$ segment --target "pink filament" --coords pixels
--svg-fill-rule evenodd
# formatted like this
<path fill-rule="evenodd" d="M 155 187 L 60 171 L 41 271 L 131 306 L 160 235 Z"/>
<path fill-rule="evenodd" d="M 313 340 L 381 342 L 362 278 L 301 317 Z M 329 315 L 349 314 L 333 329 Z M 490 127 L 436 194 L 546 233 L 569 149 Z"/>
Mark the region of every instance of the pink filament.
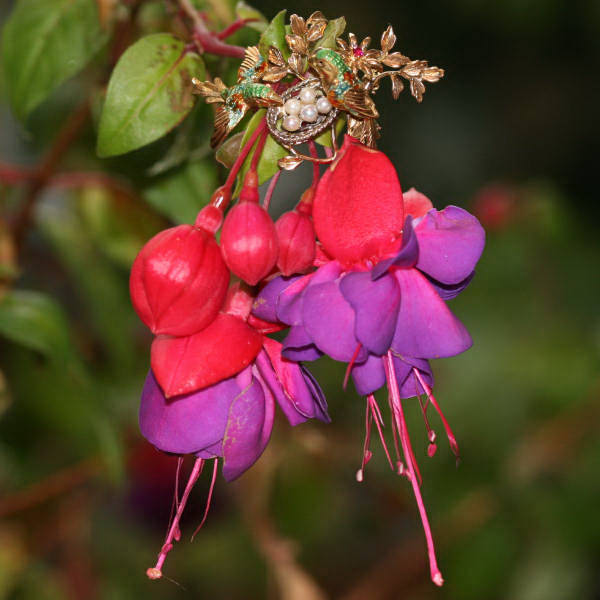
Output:
<path fill-rule="evenodd" d="M 173 547 L 173 541 L 177 540 L 179 536 L 179 523 L 191 491 L 203 469 L 204 463 L 204 459 L 196 458 L 192 471 L 190 475 L 180 502 L 179 502 L 176 513 L 164 543 L 158 556 L 157 564 L 154 567 L 147 569 L 146 573 L 149 579 L 158 579 L 162 577 L 162 567 L 168 554 Z"/>
<path fill-rule="evenodd" d="M 217 475 L 218 469 L 218 460 L 216 457 L 214 460 L 213 472 L 206 505 L 204 514 L 201 522 L 194 532 L 191 538 L 192 542 L 196 535 L 200 530 L 203 526 L 207 518 L 209 511 L 213 493 Z"/>
<path fill-rule="evenodd" d="M 349 363 L 346 370 L 343 382 L 343 389 L 346 389 L 351 372 L 357 358 L 362 347 L 362 343 L 359 343 L 356 348 L 352 357 Z"/>
<path fill-rule="evenodd" d="M 457 458 L 459 458 L 459 449 L 455 437 L 449 424 L 441 410 L 439 405 L 433 394 L 431 389 L 423 379 L 417 368 L 413 368 L 413 372 L 426 393 L 428 398 L 438 413 L 441 419 L 445 429 L 451 449 Z"/>
<path fill-rule="evenodd" d="M 382 429 L 383 421 L 379 407 L 373 395 L 372 394 L 368 396 L 368 404 L 374 417 L 374 419 L 384 451 L 390 467 L 393 471 L 395 470 L 383 433 Z"/>
<path fill-rule="evenodd" d="M 425 533 L 429 559 L 431 579 L 436 585 L 441 586 L 443 583 L 443 577 L 437 565 L 435 550 L 431 529 L 416 476 L 414 459 L 402 406 L 395 374 L 392 357 L 389 351 L 384 362 L 394 417 L 396 420 L 404 456 L 407 464 L 408 476 L 411 482 Z"/>

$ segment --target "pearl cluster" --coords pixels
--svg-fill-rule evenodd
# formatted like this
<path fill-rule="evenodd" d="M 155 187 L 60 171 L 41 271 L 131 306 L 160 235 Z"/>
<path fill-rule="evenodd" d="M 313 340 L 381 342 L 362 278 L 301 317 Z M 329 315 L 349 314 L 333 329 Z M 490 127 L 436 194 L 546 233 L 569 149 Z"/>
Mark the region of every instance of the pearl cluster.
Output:
<path fill-rule="evenodd" d="M 312 123 L 316 122 L 319 114 L 326 114 L 331 111 L 332 106 L 328 99 L 324 96 L 317 96 L 317 91 L 310 87 L 305 87 L 300 92 L 297 97 L 288 99 L 285 103 L 283 109 L 284 109 L 283 128 L 290 132 L 297 131 L 301 126 L 303 122 Z"/>

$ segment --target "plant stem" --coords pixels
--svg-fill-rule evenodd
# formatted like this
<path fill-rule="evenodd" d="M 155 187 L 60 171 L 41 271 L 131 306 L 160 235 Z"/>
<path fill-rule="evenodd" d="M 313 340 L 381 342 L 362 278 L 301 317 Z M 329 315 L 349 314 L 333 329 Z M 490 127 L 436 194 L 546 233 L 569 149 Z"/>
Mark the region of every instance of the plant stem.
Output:
<path fill-rule="evenodd" d="M 258 138 L 266 129 L 266 119 L 263 119 L 251 136 L 243 148 L 241 149 L 239 154 L 231 169 L 226 181 L 223 187 L 230 190 L 232 187 L 236 177 L 251 149 Z"/>
<path fill-rule="evenodd" d="M 87 98 L 67 119 L 33 176 L 21 208 L 14 218 L 12 228 L 15 243 L 17 250 L 21 247 L 30 224 L 33 217 L 34 209 L 40 193 L 46 185 L 54 171 L 68 149 L 81 133 L 90 113 L 89 103 Z"/>
<path fill-rule="evenodd" d="M 240 29 L 244 27 L 248 23 L 257 21 L 259 19 L 253 18 L 249 18 L 245 19 L 238 19 L 220 32 L 215 35 L 219 40 L 223 40 L 232 35 Z"/>
<path fill-rule="evenodd" d="M 224 56 L 243 58 L 245 54 L 245 49 L 240 46 L 231 45 L 224 42 L 219 39 L 218 35 L 208 30 L 205 23 L 197 11 L 189 0 L 179 0 L 179 4 L 181 8 L 191 20 L 193 24 L 193 38 L 197 46 L 200 53 L 207 53 Z"/>

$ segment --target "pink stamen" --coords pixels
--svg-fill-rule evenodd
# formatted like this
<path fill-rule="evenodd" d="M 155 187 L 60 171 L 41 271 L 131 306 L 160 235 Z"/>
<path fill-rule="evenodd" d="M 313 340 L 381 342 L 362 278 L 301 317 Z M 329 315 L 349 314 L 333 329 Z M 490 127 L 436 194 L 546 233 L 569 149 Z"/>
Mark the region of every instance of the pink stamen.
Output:
<path fill-rule="evenodd" d="M 443 583 L 443 577 L 437 565 L 435 550 L 432 533 L 416 476 L 414 468 L 414 459 L 397 383 L 393 363 L 392 356 L 389 351 L 385 361 L 384 361 L 393 410 L 400 436 L 403 452 L 407 465 L 408 476 L 411 482 L 425 533 L 429 559 L 431 579 L 436 585 L 441 586 Z"/>
<path fill-rule="evenodd" d="M 179 502 L 176 513 L 164 543 L 158 556 L 157 564 L 154 567 L 147 569 L 146 574 L 149 579 L 158 579 L 162 577 L 162 567 L 168 554 L 173 547 L 173 540 L 177 540 L 179 533 L 179 523 L 191 491 L 203 469 L 204 463 L 204 459 L 196 458 L 192 471 L 190 475 L 180 502 Z"/>
<path fill-rule="evenodd" d="M 455 436 L 438 403 L 433 394 L 431 389 L 423 379 L 417 368 L 413 368 L 413 372 L 418 380 L 441 419 L 445 429 L 451 450 L 459 460 L 460 456 L 458 445 Z"/>
<path fill-rule="evenodd" d="M 374 417 L 374 420 L 377 428 L 381 443 L 383 448 L 390 467 L 394 471 L 394 466 L 382 431 L 383 421 L 379 407 L 373 395 L 372 394 L 368 396 L 368 404 Z"/>
<path fill-rule="evenodd" d="M 357 346 L 355 351 L 348 365 L 343 382 L 343 389 L 345 390 L 347 386 L 350 375 L 355 362 L 362 347 L 362 344 L 359 343 Z"/>
<path fill-rule="evenodd" d="M 214 488 L 218 471 L 218 460 L 216 457 L 214 460 L 213 472 L 206 505 L 204 514 L 201 522 L 194 532 L 190 540 L 193 541 L 196 535 L 200 530 L 203 526 L 207 518 L 209 511 L 211 503 Z"/>
<path fill-rule="evenodd" d="M 416 395 L 417 395 L 422 412 L 429 442 L 427 453 L 429 457 L 433 457 L 437 450 L 437 445 L 435 444 L 436 436 L 435 431 L 431 427 L 427 415 L 427 410 L 429 402 L 427 398 L 424 404 L 422 398 L 418 393 L 418 390 Z"/>
<path fill-rule="evenodd" d="M 369 402 L 367 401 L 365 413 L 365 438 L 363 446 L 363 454 L 361 468 L 357 471 L 356 476 L 357 482 L 362 482 L 364 479 L 364 471 L 366 466 L 373 456 L 369 449 L 370 441 L 372 417 Z"/>

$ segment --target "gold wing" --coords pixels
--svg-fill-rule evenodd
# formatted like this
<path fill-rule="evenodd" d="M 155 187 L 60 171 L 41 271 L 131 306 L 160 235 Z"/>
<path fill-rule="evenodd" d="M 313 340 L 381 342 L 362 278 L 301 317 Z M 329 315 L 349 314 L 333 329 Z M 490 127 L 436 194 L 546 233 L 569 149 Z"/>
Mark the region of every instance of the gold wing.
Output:
<path fill-rule="evenodd" d="M 259 64 L 263 59 L 261 55 L 257 46 L 251 46 L 246 48 L 244 58 L 242 62 L 238 71 L 238 83 L 243 82 L 245 72 L 253 68 Z"/>
<path fill-rule="evenodd" d="M 377 119 L 379 115 L 374 102 L 366 90 L 359 88 L 355 88 L 345 92 L 343 102 L 346 109 L 354 116 L 363 119 Z"/>

